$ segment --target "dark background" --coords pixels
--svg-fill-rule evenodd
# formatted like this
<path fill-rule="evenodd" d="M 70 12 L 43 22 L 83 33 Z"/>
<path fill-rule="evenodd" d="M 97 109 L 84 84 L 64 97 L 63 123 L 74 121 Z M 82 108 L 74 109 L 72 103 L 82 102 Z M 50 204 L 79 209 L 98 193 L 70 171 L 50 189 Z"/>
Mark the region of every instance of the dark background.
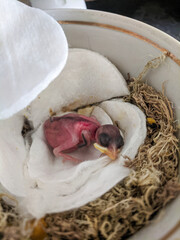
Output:
<path fill-rule="evenodd" d="M 115 13 L 122 15 L 139 20 L 155 27 L 167 33 L 175 38 L 180 41 L 180 0 L 148 0 L 150 1 L 142 0 L 87 0 L 86 3 L 88 9 L 92 9 L 110 12 Z"/>

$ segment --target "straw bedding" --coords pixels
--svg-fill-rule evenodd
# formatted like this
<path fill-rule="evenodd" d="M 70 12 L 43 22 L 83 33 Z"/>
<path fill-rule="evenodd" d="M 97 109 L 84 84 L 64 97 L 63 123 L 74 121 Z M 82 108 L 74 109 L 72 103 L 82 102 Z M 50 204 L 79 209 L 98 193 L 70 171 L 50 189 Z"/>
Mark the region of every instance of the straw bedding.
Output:
<path fill-rule="evenodd" d="M 1 198 L 0 205 L 0 239 L 8 240 L 25 239 L 43 239 L 45 235 L 47 239 L 80 240 L 84 239 L 87 240 L 105 239 L 112 240 L 124 239 L 133 234 L 145 225 L 151 222 L 156 213 L 180 192 L 180 186 L 178 182 L 178 157 L 179 151 L 178 144 L 178 140 L 176 136 L 177 128 L 171 102 L 168 99 L 163 92 L 158 92 L 153 88 L 137 79 L 129 78 L 128 83 L 131 94 L 123 99 L 126 101 L 136 105 L 144 112 L 147 118 L 147 136 L 145 142 L 139 149 L 137 156 L 132 160 L 127 158 L 126 167 L 131 168 L 131 174 L 102 196 L 94 201 L 87 204 L 78 209 L 62 213 L 53 214 L 49 214 L 34 228 L 33 233 L 16 212 L 16 207 L 9 207 Z M 36 226 L 35 221 L 31 226 Z"/>

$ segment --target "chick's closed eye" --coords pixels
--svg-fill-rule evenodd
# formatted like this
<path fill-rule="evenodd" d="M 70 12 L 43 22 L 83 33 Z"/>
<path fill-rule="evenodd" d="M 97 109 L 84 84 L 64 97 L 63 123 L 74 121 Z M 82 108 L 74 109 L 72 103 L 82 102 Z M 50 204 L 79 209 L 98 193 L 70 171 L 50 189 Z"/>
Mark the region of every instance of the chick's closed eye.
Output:
<path fill-rule="evenodd" d="M 110 136 L 106 133 L 102 133 L 99 135 L 99 139 L 100 145 L 102 145 L 104 147 L 108 147 L 110 142 Z"/>

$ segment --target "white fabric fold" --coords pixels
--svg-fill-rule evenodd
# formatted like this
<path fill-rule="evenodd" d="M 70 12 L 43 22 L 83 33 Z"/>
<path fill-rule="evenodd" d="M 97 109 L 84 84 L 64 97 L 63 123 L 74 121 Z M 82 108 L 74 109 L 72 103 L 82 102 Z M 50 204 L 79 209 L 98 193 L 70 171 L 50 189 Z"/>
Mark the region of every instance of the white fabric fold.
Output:
<path fill-rule="evenodd" d="M 57 158 L 53 157 L 53 156 L 45 142 L 42 125 L 33 136 L 33 143 L 30 150 L 28 165 L 30 175 L 35 178 L 39 189 L 29 189 L 28 197 L 26 198 L 25 203 L 28 207 L 28 211 L 37 217 L 39 217 L 48 212 L 59 212 L 79 207 L 99 197 L 106 192 L 121 180 L 128 175 L 130 171 L 129 168 L 124 167 L 124 163 L 127 157 L 133 160 L 138 150 L 139 146 L 143 143 L 146 136 L 146 119 L 144 114 L 134 105 L 117 100 L 103 102 L 99 107 L 95 107 L 92 113 L 102 124 L 112 124 L 111 118 L 119 124 L 124 135 L 124 139 L 125 143 L 117 160 L 112 161 L 106 156 L 100 158 L 100 153 L 92 147 L 90 156 L 93 156 L 93 151 L 97 151 L 96 159 L 93 159 L 77 164 L 67 161 L 63 163 L 61 157 Z M 39 154 L 38 159 L 35 156 L 38 151 L 38 145 L 43 151 Z M 86 157 L 86 151 L 82 150 L 82 154 L 75 157 Z M 41 201 L 40 205 L 35 203 Z M 37 143 L 39 140 L 41 144 Z"/>
<path fill-rule="evenodd" d="M 50 115 L 49 111 L 58 112 L 62 111 L 62 108 L 70 105 L 71 110 L 75 109 L 75 108 L 98 102 L 112 98 L 112 97 L 128 95 L 129 93 L 125 80 L 121 73 L 118 70 L 108 59 L 97 53 L 89 50 L 83 49 L 69 49 L 68 59 L 65 67 L 59 76 L 50 84 L 48 88 L 43 91 L 39 96 L 39 97 L 34 100 L 30 106 L 30 111 L 26 114 L 33 122 L 35 128 L 42 122 L 46 120 Z"/>

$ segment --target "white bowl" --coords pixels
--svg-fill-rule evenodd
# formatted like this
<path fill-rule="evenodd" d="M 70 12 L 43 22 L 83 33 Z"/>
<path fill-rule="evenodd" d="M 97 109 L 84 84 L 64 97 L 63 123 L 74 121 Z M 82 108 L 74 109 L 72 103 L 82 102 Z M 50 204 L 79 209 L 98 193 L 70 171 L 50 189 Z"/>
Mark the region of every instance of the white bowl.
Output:
<path fill-rule="evenodd" d="M 128 72 L 132 76 L 138 76 L 147 62 L 152 59 L 164 53 L 167 53 L 168 57 L 162 65 L 156 69 L 149 71 L 145 78 L 150 85 L 161 91 L 162 89 L 162 84 L 165 83 L 166 94 L 173 103 L 177 118 L 180 120 L 180 42 L 161 31 L 155 28 L 141 22 L 125 17 L 109 13 L 96 11 L 63 9 L 64 10 L 57 9 L 53 10 L 46 10 L 48 13 L 61 23 L 67 37 L 68 41 L 70 47 L 76 47 L 89 49 L 101 53 L 112 61 L 126 78 Z M 133 240 L 152 240 L 156 240 L 161 238 L 172 229 L 180 220 L 180 195 L 166 207 L 163 216 L 157 221 L 144 228 L 129 239 Z M 174 239 L 180 236 L 180 231 L 176 231 L 174 235 L 167 239 Z"/>

